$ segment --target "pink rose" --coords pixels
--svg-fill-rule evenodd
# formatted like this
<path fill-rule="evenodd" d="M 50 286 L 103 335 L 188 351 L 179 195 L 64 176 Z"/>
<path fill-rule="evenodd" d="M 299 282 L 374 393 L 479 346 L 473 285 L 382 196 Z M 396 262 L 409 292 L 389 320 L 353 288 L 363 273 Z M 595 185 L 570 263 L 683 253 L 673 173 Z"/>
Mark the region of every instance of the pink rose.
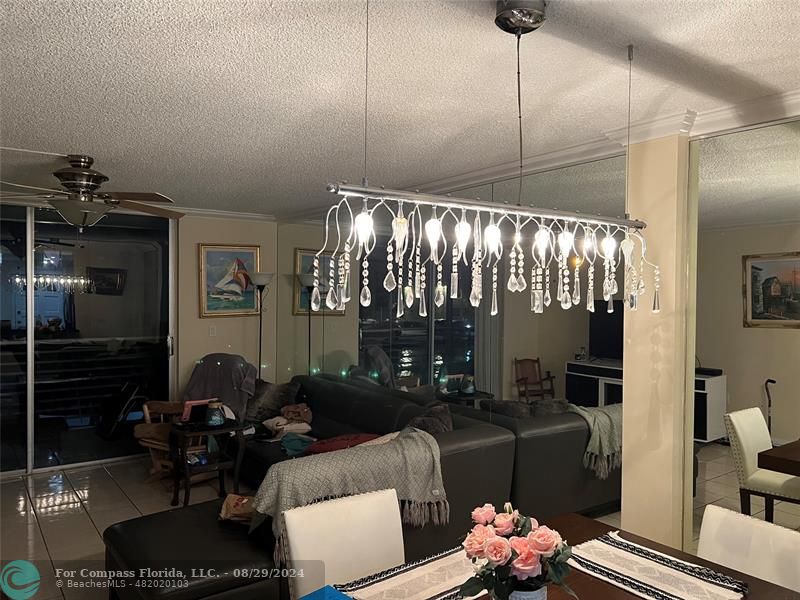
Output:
<path fill-rule="evenodd" d="M 484 547 L 486 543 L 490 538 L 495 537 L 495 532 L 493 527 L 480 524 L 475 525 L 462 544 L 469 558 L 484 558 Z"/>
<path fill-rule="evenodd" d="M 535 577 L 541 574 L 542 568 L 539 554 L 532 548 L 527 538 L 513 536 L 510 540 L 510 544 L 512 548 L 518 555 L 511 563 L 511 574 L 519 580 L 523 580 L 531 577 Z"/>
<path fill-rule="evenodd" d="M 559 533 L 545 526 L 540 526 L 528 534 L 528 540 L 532 548 L 540 554 L 546 557 L 552 556 L 557 549 L 562 545 L 562 539 Z"/>
<path fill-rule="evenodd" d="M 487 560 L 495 565 L 504 565 L 509 559 L 512 553 L 512 549 L 508 539 L 502 537 L 496 536 L 489 539 L 484 546 L 484 556 Z"/>
<path fill-rule="evenodd" d="M 513 513 L 503 513 L 497 514 L 494 520 L 494 526 L 495 530 L 498 535 L 508 535 L 513 531 L 518 517 L 518 512 L 514 511 Z"/>
<path fill-rule="evenodd" d="M 496 515 L 495 507 L 491 504 L 486 503 L 481 507 L 477 507 L 472 511 L 471 516 L 473 521 L 480 524 L 487 525 L 493 521 Z"/>

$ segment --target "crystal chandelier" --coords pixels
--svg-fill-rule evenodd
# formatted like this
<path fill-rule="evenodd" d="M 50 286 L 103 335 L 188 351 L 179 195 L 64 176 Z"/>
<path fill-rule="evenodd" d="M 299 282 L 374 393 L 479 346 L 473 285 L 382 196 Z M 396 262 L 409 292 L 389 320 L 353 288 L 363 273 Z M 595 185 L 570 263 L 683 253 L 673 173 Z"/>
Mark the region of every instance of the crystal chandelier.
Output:
<path fill-rule="evenodd" d="M 608 311 L 613 312 L 613 300 L 620 292 L 626 307 L 637 311 L 640 297 L 646 292 L 645 276 L 648 270 L 653 271 L 653 311 L 659 312 L 659 268 L 648 260 L 643 222 L 625 218 L 619 219 L 527 207 L 491 204 L 475 200 L 332 183 L 327 190 L 342 197 L 326 212 L 324 244 L 313 260 L 312 311 L 322 308 L 321 285 L 326 284 L 325 307 L 341 311 L 352 296 L 350 288 L 351 256 L 353 252 L 361 275 L 359 303 L 369 307 L 372 297 L 369 278 L 369 259 L 373 252 L 385 251 L 387 273 L 381 285 L 386 292 L 397 292 L 397 318 L 417 303 L 419 316 L 427 316 L 426 291 L 429 269 L 435 273 L 434 305 L 441 308 L 448 293 L 452 299 L 458 297 L 459 277 L 468 277 L 471 283 L 469 301 L 476 308 L 484 299 L 483 269 L 491 270 L 491 315 L 498 314 L 497 292 L 500 285 L 513 294 L 529 291 L 531 312 L 541 313 L 555 301 L 564 310 L 583 304 L 589 312 L 595 311 L 595 270 L 600 271 L 602 296 L 608 303 Z M 383 216 L 391 225 L 392 234 L 385 248 L 377 248 L 376 223 Z M 321 273 L 319 256 L 331 246 L 333 250 L 328 273 Z M 498 265 L 507 260 L 508 274 L 506 282 L 498 282 Z M 443 262 L 452 261 L 449 282 L 443 280 Z M 617 273 L 620 268 L 624 276 L 624 290 L 618 290 Z M 579 274 L 582 264 L 588 265 L 585 286 Z"/>
<path fill-rule="evenodd" d="M 490 315 L 498 315 L 498 286 L 504 286 L 510 293 L 530 293 L 530 311 L 539 314 L 554 302 L 565 310 L 582 305 L 590 312 L 595 312 L 595 270 L 603 277 L 600 286 L 609 313 L 614 311 L 613 299 L 620 294 L 626 307 L 635 312 L 646 289 L 645 276 L 649 270 L 653 275 L 653 312 L 660 312 L 660 276 L 658 266 L 648 261 L 644 222 L 631 219 L 628 213 L 628 163 L 626 158 L 625 218 L 612 218 L 521 206 L 523 144 L 519 46 L 521 36 L 539 27 L 544 20 L 544 3 L 540 0 L 498 0 L 497 25 L 517 38 L 517 96 L 519 127 L 519 186 L 516 206 L 451 197 L 369 187 L 366 175 L 368 98 L 369 6 L 367 1 L 364 122 L 364 174 L 362 185 L 329 184 L 327 189 L 340 197 L 326 213 L 324 242 L 313 261 L 311 309 L 318 312 L 324 303 L 329 310 L 343 310 L 352 297 L 350 278 L 353 252 L 360 275 L 359 304 L 369 306 L 373 298 L 369 280 L 370 256 L 375 252 L 384 252 L 387 272 L 382 284 L 384 291 L 397 294 L 396 318 L 416 305 L 420 318 L 428 315 L 428 270 L 435 274 L 433 305 L 441 308 L 447 296 L 458 298 L 460 277 L 470 279 L 469 303 L 476 308 L 482 304 L 485 291 L 491 295 Z M 391 225 L 391 236 L 385 248 L 377 248 L 376 223 L 383 216 Z M 628 151 L 630 146 L 630 99 L 633 47 L 628 46 Z M 320 273 L 320 255 L 332 247 L 328 273 Z M 500 261 L 508 261 L 508 277 L 504 283 L 498 281 Z M 483 269 L 491 270 L 490 289 L 484 290 Z M 444 282 L 443 269 L 444 261 L 451 261 L 449 282 Z M 623 270 L 623 290 L 618 289 L 617 272 Z M 586 284 L 581 281 L 580 268 L 587 264 Z M 324 300 L 320 288 L 326 287 Z"/>
<path fill-rule="evenodd" d="M 59 291 L 67 293 L 91 293 L 93 290 L 93 283 L 90 277 L 52 274 L 50 275 L 44 275 L 32 276 L 31 281 L 35 290 L 50 291 Z M 12 282 L 22 291 L 26 290 L 28 283 L 28 278 L 18 274 L 12 278 Z"/>

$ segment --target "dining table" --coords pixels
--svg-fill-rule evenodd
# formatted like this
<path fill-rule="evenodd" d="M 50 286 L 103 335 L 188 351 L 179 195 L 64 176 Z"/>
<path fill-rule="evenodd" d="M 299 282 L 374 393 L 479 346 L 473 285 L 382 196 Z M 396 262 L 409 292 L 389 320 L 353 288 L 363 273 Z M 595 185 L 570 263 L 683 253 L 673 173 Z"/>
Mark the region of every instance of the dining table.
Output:
<path fill-rule="evenodd" d="M 397 598 L 408 600 L 458 600 L 458 588 L 472 574 L 473 568 L 460 546 L 450 550 L 346 584 L 337 586 L 338 600 L 383 600 Z M 603 536 L 623 543 L 628 542 L 682 561 L 710 569 L 717 574 L 730 577 L 729 584 L 745 584 L 747 591 L 743 600 L 800 600 L 800 593 L 689 554 L 587 517 L 572 513 L 547 519 L 543 524 L 559 532 L 563 539 L 573 547 L 589 542 Z M 644 598 L 574 566 L 566 578 L 566 583 L 579 600 L 631 600 Z M 547 588 L 547 600 L 576 600 L 567 589 L 551 584 Z M 660 597 L 689 600 L 697 600 L 667 593 L 664 588 Z M 469 600 L 490 600 L 488 593 L 483 592 Z M 307 600 L 331 600 L 323 594 Z M 670 581 L 668 575 L 663 581 Z"/>
<path fill-rule="evenodd" d="M 791 475 L 800 476 L 800 439 L 796 441 L 778 446 L 772 448 L 758 453 L 758 467 Z"/>
<path fill-rule="evenodd" d="M 546 520 L 544 524 L 558 531 L 569 544 L 573 546 L 598 537 L 611 531 L 619 531 L 622 538 L 684 561 L 707 567 L 746 583 L 750 589 L 744 600 L 800 600 L 800 593 L 734 570 L 633 534 L 590 518 L 576 514 L 565 514 Z M 568 584 L 581 600 L 632 600 L 640 597 L 573 568 L 567 579 Z M 550 585 L 548 592 L 548 600 L 575 600 L 565 589 Z"/>

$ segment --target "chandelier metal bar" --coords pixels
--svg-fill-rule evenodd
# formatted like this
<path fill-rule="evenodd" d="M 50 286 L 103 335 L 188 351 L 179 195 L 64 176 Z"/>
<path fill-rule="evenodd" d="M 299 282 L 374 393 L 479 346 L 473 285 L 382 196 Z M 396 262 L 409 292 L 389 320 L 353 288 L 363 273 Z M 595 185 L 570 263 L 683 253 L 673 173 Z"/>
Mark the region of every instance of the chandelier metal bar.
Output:
<path fill-rule="evenodd" d="M 646 228 L 646 223 L 642 221 L 633 219 L 608 217 L 575 212 L 502 204 L 496 204 L 478 200 L 405 191 L 358 186 L 343 183 L 339 184 L 332 183 L 326 187 L 329 192 L 340 195 L 381 200 L 393 200 L 432 206 L 440 206 L 457 209 L 476 210 L 493 213 L 561 220 L 573 222 L 580 221 L 596 225 L 615 225 L 640 230 Z"/>

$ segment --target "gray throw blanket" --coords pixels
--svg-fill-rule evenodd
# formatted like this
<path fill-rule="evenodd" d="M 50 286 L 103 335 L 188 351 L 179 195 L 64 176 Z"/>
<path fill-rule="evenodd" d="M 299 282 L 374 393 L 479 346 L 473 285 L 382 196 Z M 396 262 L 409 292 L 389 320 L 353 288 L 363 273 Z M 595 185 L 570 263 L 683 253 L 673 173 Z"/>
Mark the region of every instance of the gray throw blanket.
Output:
<path fill-rule="evenodd" d="M 602 407 L 582 407 L 572 404 L 568 404 L 568 411 L 580 415 L 588 424 L 590 435 L 584 454 L 583 463 L 586 468 L 593 470 L 599 479 L 607 479 L 612 469 L 620 468 L 622 460 L 622 404 L 615 404 Z"/>
<path fill-rule="evenodd" d="M 442 481 L 439 448 L 435 439 L 429 434 L 420 430 L 409 428 L 403 430 L 394 440 L 381 444 L 355 447 L 276 463 L 270 467 L 255 496 L 254 508 L 256 512 L 251 525 L 251 530 L 259 525 L 267 515 L 272 517 L 272 530 L 277 541 L 275 555 L 283 564 L 283 512 L 318 501 L 384 489 L 394 488 L 400 501 L 402 522 L 420 527 L 430 522 L 435 525 L 446 524 L 449 519 L 449 507 Z"/>

